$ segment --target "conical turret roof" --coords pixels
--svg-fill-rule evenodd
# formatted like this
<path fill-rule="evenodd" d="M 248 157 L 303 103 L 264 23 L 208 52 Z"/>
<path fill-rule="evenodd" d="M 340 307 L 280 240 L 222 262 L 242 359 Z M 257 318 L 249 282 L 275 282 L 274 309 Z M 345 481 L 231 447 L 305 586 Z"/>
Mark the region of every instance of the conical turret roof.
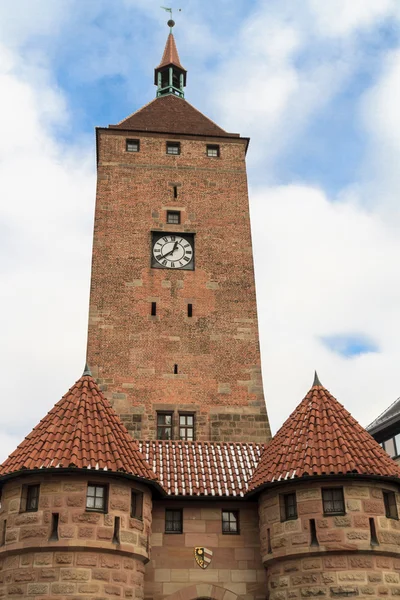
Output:
<path fill-rule="evenodd" d="M 183 71 L 186 71 L 182 65 L 181 65 L 174 36 L 172 33 L 169 33 L 166 43 L 164 51 L 160 64 L 156 68 L 157 70 L 164 67 L 172 64 L 176 66 Z"/>
<path fill-rule="evenodd" d="M 85 368 L 85 373 L 42 420 L 3 463 L 0 467 L 0 477 L 27 470 L 65 468 L 90 469 L 130 475 L 153 482 L 157 480 L 156 476 L 140 451 L 137 442 L 133 440 L 115 412 L 100 390 L 93 378 Z"/>
<path fill-rule="evenodd" d="M 370 435 L 330 393 L 326 388 L 320 385 L 317 376 L 314 384 L 303 400 L 285 422 L 265 449 L 249 486 L 251 491 L 266 484 L 310 476 L 346 475 L 351 474 L 400 478 L 400 468 Z"/>

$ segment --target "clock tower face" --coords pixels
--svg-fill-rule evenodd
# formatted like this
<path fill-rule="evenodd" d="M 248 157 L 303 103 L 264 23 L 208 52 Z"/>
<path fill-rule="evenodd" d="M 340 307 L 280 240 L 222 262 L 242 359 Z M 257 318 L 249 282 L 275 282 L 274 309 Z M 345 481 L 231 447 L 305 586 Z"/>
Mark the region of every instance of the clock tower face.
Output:
<path fill-rule="evenodd" d="M 151 262 L 153 268 L 177 269 L 194 270 L 194 238 L 193 234 L 180 234 L 153 232 L 152 237 L 152 257 Z"/>

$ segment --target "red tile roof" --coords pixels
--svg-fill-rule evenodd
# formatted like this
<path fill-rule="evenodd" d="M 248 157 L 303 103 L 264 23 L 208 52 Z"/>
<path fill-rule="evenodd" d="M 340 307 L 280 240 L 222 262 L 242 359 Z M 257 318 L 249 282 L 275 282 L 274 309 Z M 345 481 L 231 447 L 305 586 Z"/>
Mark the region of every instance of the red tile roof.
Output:
<path fill-rule="evenodd" d="M 0 477 L 25 470 L 71 467 L 123 473 L 128 474 L 154 482 L 156 476 L 140 452 L 137 442 L 133 440 L 112 407 L 103 395 L 92 377 L 84 374 L 4 462 L 0 467 Z"/>
<path fill-rule="evenodd" d="M 243 496 L 248 490 L 248 484 L 258 463 L 263 448 L 262 444 L 176 441 L 140 441 L 139 447 L 155 472 L 169 495 L 178 496 Z"/>
<path fill-rule="evenodd" d="M 353 474 L 400 478 L 400 468 L 379 445 L 337 400 L 321 385 L 314 385 L 303 400 L 282 426 L 264 451 L 251 482 L 250 489 L 254 489 L 264 484 L 309 476 Z"/>
<path fill-rule="evenodd" d="M 184 71 L 186 71 L 181 64 L 180 61 L 175 41 L 174 37 L 171 32 L 168 36 L 163 55 L 161 62 L 158 66 L 157 70 L 165 66 L 172 64 L 178 67 Z"/>
<path fill-rule="evenodd" d="M 117 129 L 166 133 L 186 134 L 223 137 L 240 137 L 239 134 L 228 133 L 200 112 L 184 99 L 171 94 L 158 97 L 116 125 L 108 126 L 113 129 Z"/>

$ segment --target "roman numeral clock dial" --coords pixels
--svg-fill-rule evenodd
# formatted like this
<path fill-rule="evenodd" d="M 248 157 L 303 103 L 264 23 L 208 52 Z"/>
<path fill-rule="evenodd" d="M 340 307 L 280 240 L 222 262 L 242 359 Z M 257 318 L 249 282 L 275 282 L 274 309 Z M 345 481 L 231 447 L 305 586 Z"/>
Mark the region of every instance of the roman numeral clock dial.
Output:
<path fill-rule="evenodd" d="M 194 270 L 194 238 L 193 234 L 176 234 L 153 232 L 152 237 L 152 255 L 151 264 L 153 268 L 179 269 Z"/>

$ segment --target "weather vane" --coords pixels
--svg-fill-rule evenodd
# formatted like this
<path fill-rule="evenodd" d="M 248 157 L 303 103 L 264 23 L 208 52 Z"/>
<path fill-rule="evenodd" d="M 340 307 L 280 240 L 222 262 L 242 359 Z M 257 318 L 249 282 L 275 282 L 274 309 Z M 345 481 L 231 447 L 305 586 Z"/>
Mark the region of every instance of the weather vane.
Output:
<path fill-rule="evenodd" d="M 168 7 L 161 6 L 161 8 L 170 13 L 171 17 L 168 21 L 167 24 L 170 28 L 170 32 L 172 33 L 172 28 L 174 27 L 175 23 L 173 19 L 172 18 L 172 8 Z M 180 7 L 179 9 L 176 9 L 180 12 L 181 11 Z"/>

